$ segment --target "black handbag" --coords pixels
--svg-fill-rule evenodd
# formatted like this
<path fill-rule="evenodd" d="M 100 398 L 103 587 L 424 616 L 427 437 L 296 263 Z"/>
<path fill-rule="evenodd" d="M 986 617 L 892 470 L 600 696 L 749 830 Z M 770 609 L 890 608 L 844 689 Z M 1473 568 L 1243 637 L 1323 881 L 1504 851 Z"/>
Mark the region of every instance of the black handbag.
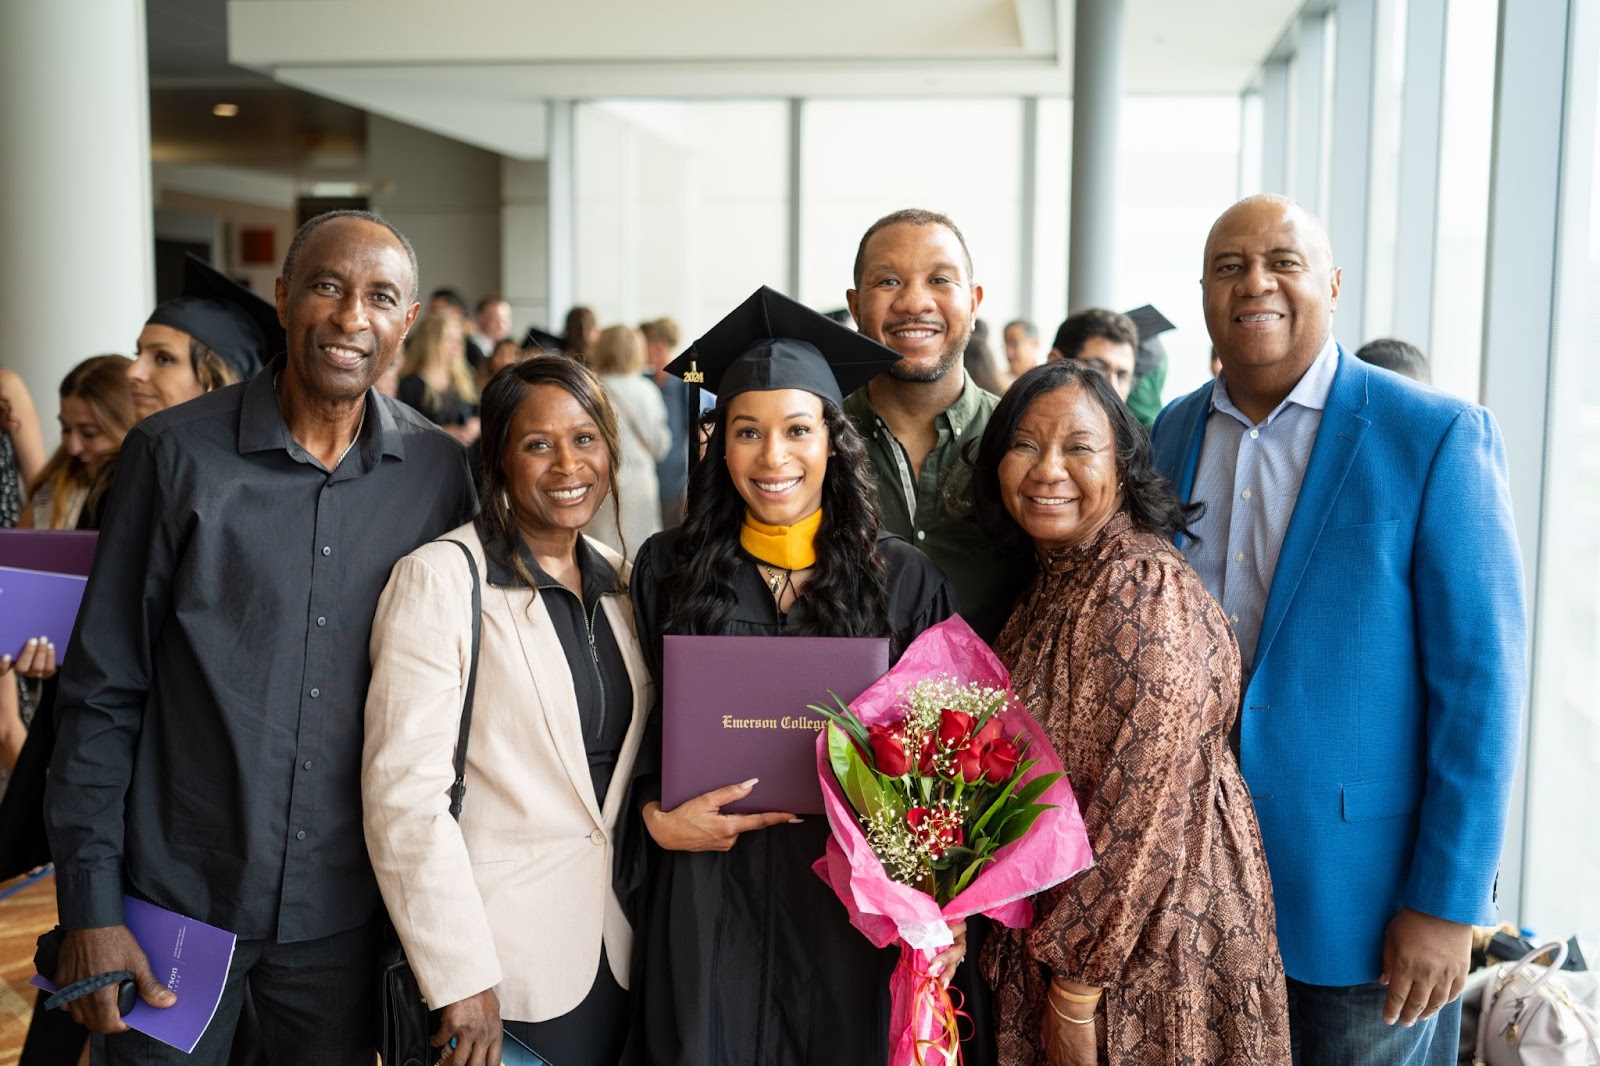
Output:
<path fill-rule="evenodd" d="M 429 1037 L 437 1030 L 438 1012 L 429 1009 L 392 923 L 385 918 L 378 967 L 378 1053 L 384 1066 L 431 1066 L 438 1054 L 429 1044 Z M 465 790 L 466 759 L 481 638 L 481 590 L 478 568 L 468 545 L 451 540 L 463 551 L 472 577 L 471 615 L 472 634 L 471 655 L 454 760 L 455 777 L 450 790 L 450 815 L 459 821 Z"/>

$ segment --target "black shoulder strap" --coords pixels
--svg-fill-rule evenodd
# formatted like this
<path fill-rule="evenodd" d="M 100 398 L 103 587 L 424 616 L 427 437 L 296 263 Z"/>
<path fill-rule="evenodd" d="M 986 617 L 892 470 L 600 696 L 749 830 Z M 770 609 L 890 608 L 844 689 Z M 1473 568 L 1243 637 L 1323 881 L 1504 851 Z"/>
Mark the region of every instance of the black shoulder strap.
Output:
<path fill-rule="evenodd" d="M 472 641 L 468 676 L 461 714 L 459 732 L 454 761 L 455 778 L 450 791 L 450 813 L 453 819 L 459 820 L 466 788 L 465 778 L 467 751 L 469 739 L 481 637 L 481 588 L 478 569 L 470 548 L 461 541 L 451 540 L 464 554 L 472 579 L 471 612 Z"/>

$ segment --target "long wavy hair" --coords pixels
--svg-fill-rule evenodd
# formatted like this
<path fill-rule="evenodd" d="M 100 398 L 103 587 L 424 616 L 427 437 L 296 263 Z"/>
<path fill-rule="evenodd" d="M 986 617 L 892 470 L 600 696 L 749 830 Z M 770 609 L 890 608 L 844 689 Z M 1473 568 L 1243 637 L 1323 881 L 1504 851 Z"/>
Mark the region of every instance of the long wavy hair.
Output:
<path fill-rule="evenodd" d="M 617 477 L 622 456 L 617 416 L 597 377 L 586 367 L 564 356 L 552 354 L 534 356 L 500 370 L 489 382 L 482 395 L 480 451 L 480 517 L 486 554 L 513 570 L 532 588 L 535 581 L 520 557 L 520 535 L 510 499 L 504 458 L 512 423 L 517 411 L 534 387 L 548 385 L 561 388 L 571 395 L 596 424 L 610 456 L 610 481 L 607 492 L 620 527 L 620 509 L 617 500 Z M 623 589 L 619 570 L 617 589 Z"/>
<path fill-rule="evenodd" d="M 127 377 L 130 360 L 116 353 L 88 358 L 76 366 L 64 377 L 59 390 L 59 399 L 78 398 L 89 408 L 101 433 L 114 440 L 118 447 L 92 467 L 74 459 L 61 444 L 26 489 L 30 498 L 48 484 L 52 489 L 54 501 L 51 528 L 64 528 L 69 511 L 66 505 L 74 490 L 87 490 L 84 507 L 95 510 L 110 487 L 122 441 L 138 419 Z"/>
<path fill-rule="evenodd" d="M 822 519 L 814 541 L 817 563 L 799 598 L 806 608 L 795 620 L 795 632 L 821 636 L 886 636 L 889 630 L 887 566 L 876 545 L 879 531 L 865 447 L 858 433 L 838 406 L 823 398 L 823 418 L 834 453 L 827 461 L 822 492 Z M 664 631 L 677 634 L 718 634 L 733 614 L 737 600 L 734 577 L 747 563 L 740 551 L 740 534 L 746 507 L 726 469 L 727 403 L 721 403 L 703 419 L 710 431 L 705 453 L 689 478 L 687 514 L 677 559 L 665 583 L 668 600 Z"/>
<path fill-rule="evenodd" d="M 1013 518 L 1004 503 L 998 472 L 1018 425 L 1035 399 L 1066 387 L 1078 386 L 1093 398 L 1106 415 L 1114 437 L 1115 462 L 1124 493 L 1124 506 L 1135 526 L 1169 540 L 1178 534 L 1194 537 L 1189 526 L 1203 511 L 1203 503 L 1183 504 L 1169 480 L 1154 467 L 1149 434 L 1099 372 L 1077 361 L 1063 360 L 1034 367 L 1016 379 L 997 405 L 980 440 L 966 449 L 965 457 L 972 470 L 967 508 L 980 527 L 1004 546 L 1015 549 L 1026 548 L 1031 559 L 1032 541 Z"/>

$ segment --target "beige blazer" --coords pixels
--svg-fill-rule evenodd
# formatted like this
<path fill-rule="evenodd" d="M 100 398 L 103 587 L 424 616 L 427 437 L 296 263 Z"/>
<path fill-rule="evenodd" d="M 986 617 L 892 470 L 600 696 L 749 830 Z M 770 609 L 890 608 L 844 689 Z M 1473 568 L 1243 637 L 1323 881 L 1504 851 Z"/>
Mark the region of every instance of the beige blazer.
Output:
<path fill-rule="evenodd" d="M 626 594 L 608 595 L 601 601 L 633 683 L 633 714 L 603 807 L 594 798 L 571 674 L 548 611 L 532 589 L 483 586 L 481 647 L 461 821 L 452 821 L 447 797 L 470 652 L 470 577 L 458 547 L 430 542 L 399 561 L 379 601 L 371 638 L 373 673 L 367 704 L 362 783 L 366 842 L 385 902 L 428 1003 L 438 1008 L 494 986 L 504 1019 L 541 1022 L 567 1013 L 582 1001 L 597 970 L 603 941 L 614 979 L 627 987 L 632 931 L 612 890 L 613 840 L 653 694 Z M 470 546 L 482 576 L 488 573 L 475 529 L 470 523 L 446 535 Z M 627 563 L 592 539 L 590 546 L 627 577 Z"/>

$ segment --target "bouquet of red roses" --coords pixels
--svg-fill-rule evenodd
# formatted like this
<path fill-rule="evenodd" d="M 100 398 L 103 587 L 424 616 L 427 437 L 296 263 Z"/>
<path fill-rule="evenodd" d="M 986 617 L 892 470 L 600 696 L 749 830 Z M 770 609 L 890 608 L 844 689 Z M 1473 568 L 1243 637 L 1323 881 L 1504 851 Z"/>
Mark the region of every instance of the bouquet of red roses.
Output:
<path fill-rule="evenodd" d="M 891 982 L 890 1066 L 960 1061 L 955 1007 L 927 963 L 952 940 L 946 922 L 981 912 L 1013 928 L 1032 922 L 1030 897 L 1088 867 L 1093 861 L 1077 805 L 1049 741 L 1009 688 L 1009 675 L 994 654 L 958 616 L 928 629 L 909 646 L 897 665 L 849 706 L 813 707 L 830 720 L 818 743 L 818 768 L 833 837 L 815 868 L 844 902 L 853 924 L 880 947 L 899 941 L 902 959 Z"/>

